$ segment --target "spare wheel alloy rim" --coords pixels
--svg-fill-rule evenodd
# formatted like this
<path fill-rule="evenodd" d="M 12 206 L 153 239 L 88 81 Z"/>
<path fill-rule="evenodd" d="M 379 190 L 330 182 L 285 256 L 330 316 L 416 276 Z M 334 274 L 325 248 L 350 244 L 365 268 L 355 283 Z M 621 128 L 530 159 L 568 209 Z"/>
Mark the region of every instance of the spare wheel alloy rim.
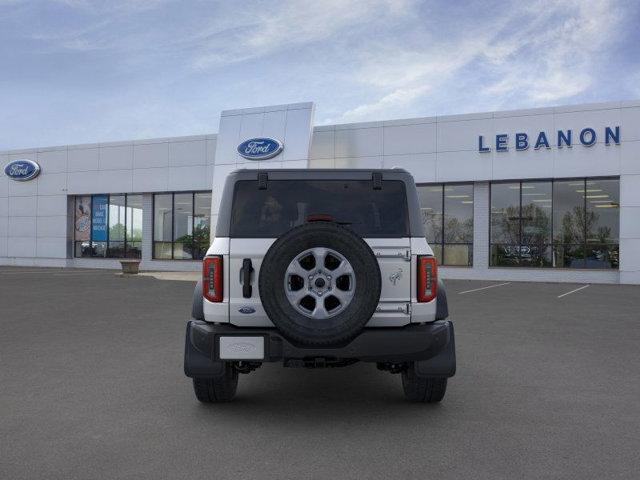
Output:
<path fill-rule="evenodd" d="M 342 255 L 333 249 L 322 247 L 315 247 L 304 251 L 295 257 L 290 263 L 286 270 L 284 282 L 285 293 L 289 302 L 296 311 L 307 317 L 320 320 L 330 318 L 344 311 L 352 301 L 355 291 L 355 273 L 349 261 Z"/>

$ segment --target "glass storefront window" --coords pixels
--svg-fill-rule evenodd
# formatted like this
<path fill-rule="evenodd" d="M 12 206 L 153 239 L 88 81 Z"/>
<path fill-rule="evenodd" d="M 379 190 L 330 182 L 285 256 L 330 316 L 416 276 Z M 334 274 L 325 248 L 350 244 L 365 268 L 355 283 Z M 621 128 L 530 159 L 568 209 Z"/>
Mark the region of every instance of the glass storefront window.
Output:
<path fill-rule="evenodd" d="M 559 244 L 580 244 L 584 243 L 584 237 L 585 201 L 584 196 L 585 180 L 571 180 L 569 181 L 558 181 L 554 182 L 553 198 L 553 217 L 554 243 Z"/>
<path fill-rule="evenodd" d="M 108 226 L 109 224 L 108 241 L 108 257 L 117 258 L 124 257 L 125 249 L 125 228 L 126 218 L 125 195 L 111 195 L 109 199 Z"/>
<path fill-rule="evenodd" d="M 91 256 L 91 196 L 77 196 L 75 199 L 74 237 L 75 242 L 74 255 L 77 257 L 86 257 Z"/>
<path fill-rule="evenodd" d="M 443 185 L 428 185 L 426 186 L 419 186 L 418 190 L 422 221 L 425 228 L 425 232 L 427 241 L 431 247 L 439 263 L 442 263 L 442 245 L 443 241 L 442 237 L 443 227 Z"/>
<path fill-rule="evenodd" d="M 516 266 L 574 268 L 618 268 L 619 220 L 619 179 L 587 179 L 576 180 L 504 182 L 491 184 L 491 219 L 490 250 L 491 266 Z"/>
<path fill-rule="evenodd" d="M 504 183 L 500 184 L 492 184 L 491 189 L 491 243 L 518 245 L 519 231 L 520 188 L 519 183 Z"/>
<path fill-rule="evenodd" d="M 75 257 L 89 257 L 120 258 L 124 257 L 141 258 L 142 228 L 142 196 L 125 194 L 117 195 L 105 195 L 78 196 L 75 198 L 74 253 Z"/>
<path fill-rule="evenodd" d="M 172 232 L 173 198 L 172 194 L 154 194 L 154 240 L 153 257 L 157 259 L 172 259 Z"/>
<path fill-rule="evenodd" d="M 93 195 L 92 200 L 91 221 L 92 225 L 91 230 L 91 256 L 96 257 L 106 257 L 108 252 L 107 250 L 108 234 L 108 207 L 109 195 Z"/>
<path fill-rule="evenodd" d="M 523 182 L 520 189 L 521 201 L 521 231 L 520 266 L 544 267 L 551 265 L 552 249 L 552 181 L 542 182 Z"/>
<path fill-rule="evenodd" d="M 179 193 L 154 194 L 154 218 L 153 259 L 201 259 L 205 255 L 210 243 L 209 235 L 210 223 L 211 193 L 205 192 L 183 192 Z"/>
<path fill-rule="evenodd" d="M 585 179 L 558 181 L 554 182 L 553 191 L 553 214 L 554 266 L 564 268 L 584 268 L 585 216 Z"/>
<path fill-rule="evenodd" d="M 210 218 L 211 202 L 212 198 L 211 193 L 194 193 L 194 216 L 193 237 L 194 243 L 193 247 L 194 251 L 194 258 L 203 258 L 210 245 Z"/>
<path fill-rule="evenodd" d="M 444 185 L 444 227 L 443 231 L 444 241 L 443 265 L 472 266 L 473 226 L 473 184 Z"/>
<path fill-rule="evenodd" d="M 142 249 L 142 237 L 143 225 L 142 221 L 143 213 L 143 202 L 142 195 L 127 195 L 126 214 L 127 221 L 126 228 L 127 248 L 126 252 L 128 258 L 140 258 Z"/>
<path fill-rule="evenodd" d="M 490 241 L 491 245 L 491 265 L 508 266 L 518 266 L 520 245 L 520 183 L 496 183 L 491 185 Z"/>
<path fill-rule="evenodd" d="M 586 216 L 586 237 L 585 260 L 586 268 L 618 268 L 619 228 L 619 213 L 620 209 L 619 190 L 619 180 L 605 179 L 588 179 L 585 184 Z"/>
<path fill-rule="evenodd" d="M 610 244 L 619 242 L 619 181 L 606 179 L 604 180 L 587 180 L 585 189 L 587 219 L 586 242 L 590 244 Z"/>
<path fill-rule="evenodd" d="M 440 184 L 418 186 L 418 191 L 422 220 L 425 227 L 427 240 L 440 264 L 446 265 L 469 266 L 473 264 L 473 184 Z"/>
<path fill-rule="evenodd" d="M 174 231 L 173 236 L 174 244 L 173 251 L 174 259 L 192 259 L 193 225 L 193 194 L 190 193 L 186 194 L 174 194 Z"/>

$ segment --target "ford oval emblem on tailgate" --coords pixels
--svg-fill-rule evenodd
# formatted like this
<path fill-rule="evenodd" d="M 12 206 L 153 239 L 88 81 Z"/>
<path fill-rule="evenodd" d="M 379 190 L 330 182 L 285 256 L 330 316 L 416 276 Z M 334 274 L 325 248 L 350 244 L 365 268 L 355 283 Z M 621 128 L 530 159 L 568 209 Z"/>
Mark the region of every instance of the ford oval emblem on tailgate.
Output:
<path fill-rule="evenodd" d="M 255 313 L 256 310 L 252 307 L 248 306 L 242 306 L 238 311 L 243 314 L 251 314 Z"/>
<path fill-rule="evenodd" d="M 252 138 L 241 143 L 237 148 L 238 153 L 243 157 L 250 160 L 264 160 L 277 156 L 283 149 L 283 144 L 278 140 L 270 138 Z"/>

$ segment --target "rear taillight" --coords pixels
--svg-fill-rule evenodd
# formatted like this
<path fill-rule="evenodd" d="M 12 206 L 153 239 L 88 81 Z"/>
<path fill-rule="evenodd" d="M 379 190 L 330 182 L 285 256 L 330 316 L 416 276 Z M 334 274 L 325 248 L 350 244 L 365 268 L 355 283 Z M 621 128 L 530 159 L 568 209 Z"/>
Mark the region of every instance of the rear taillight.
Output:
<path fill-rule="evenodd" d="M 435 257 L 431 256 L 418 256 L 417 283 L 417 302 L 431 302 L 437 295 L 437 263 Z"/>
<path fill-rule="evenodd" d="M 223 260 L 222 256 L 206 256 L 203 261 L 203 297 L 212 302 L 222 302 L 223 298 Z"/>

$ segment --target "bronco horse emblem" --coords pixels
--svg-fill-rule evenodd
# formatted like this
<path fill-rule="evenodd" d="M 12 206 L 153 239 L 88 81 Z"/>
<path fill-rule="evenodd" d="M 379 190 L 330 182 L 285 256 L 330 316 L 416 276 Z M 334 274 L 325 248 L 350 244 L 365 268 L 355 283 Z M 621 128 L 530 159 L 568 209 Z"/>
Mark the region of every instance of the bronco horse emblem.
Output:
<path fill-rule="evenodd" d="M 402 268 L 398 268 L 398 271 L 392 274 L 388 277 L 392 284 L 395 286 L 397 282 L 401 277 L 402 279 L 402 272 L 403 272 Z"/>

